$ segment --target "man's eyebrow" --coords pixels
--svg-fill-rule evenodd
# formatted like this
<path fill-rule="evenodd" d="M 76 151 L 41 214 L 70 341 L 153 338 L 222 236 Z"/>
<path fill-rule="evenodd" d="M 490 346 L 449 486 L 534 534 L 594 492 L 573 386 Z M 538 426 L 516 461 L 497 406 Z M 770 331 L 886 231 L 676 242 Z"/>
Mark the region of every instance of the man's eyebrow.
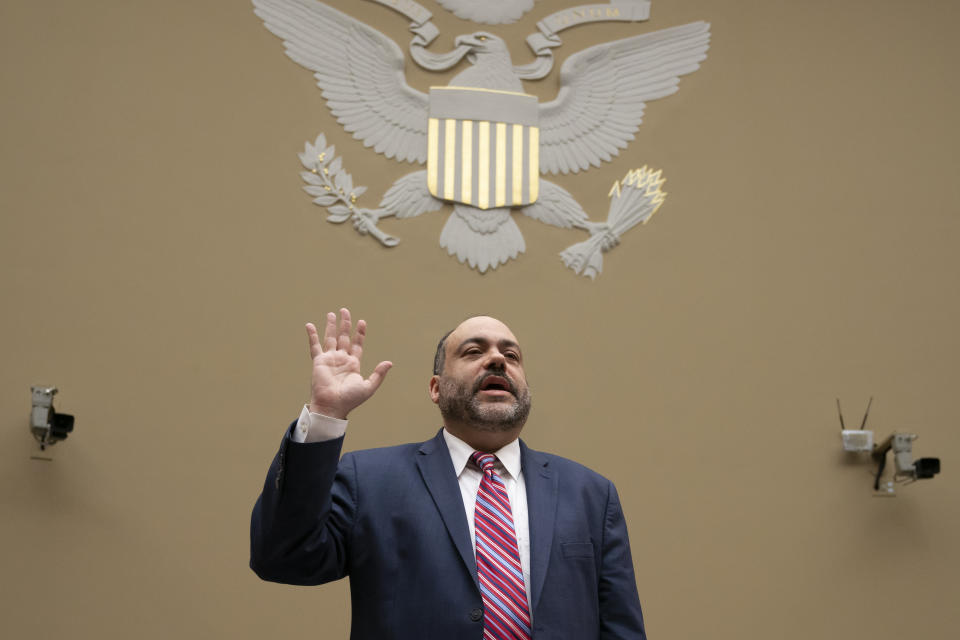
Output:
<path fill-rule="evenodd" d="M 471 337 L 462 341 L 457 347 L 457 353 L 461 352 L 464 348 L 470 345 L 477 345 L 484 346 L 488 344 L 488 342 L 486 339 L 479 337 Z"/>
<path fill-rule="evenodd" d="M 499 342 L 499 346 L 503 349 L 505 347 L 515 349 L 518 353 L 522 353 L 522 351 L 519 344 L 514 341 L 504 339 Z"/>
<path fill-rule="evenodd" d="M 473 345 L 486 346 L 491 342 L 484 337 L 470 337 L 461 342 L 457 349 L 457 353 L 462 352 L 465 347 L 469 345 Z M 513 340 L 503 339 L 498 342 L 498 346 L 502 348 L 511 348 L 522 354 L 522 351 L 519 344 Z"/>

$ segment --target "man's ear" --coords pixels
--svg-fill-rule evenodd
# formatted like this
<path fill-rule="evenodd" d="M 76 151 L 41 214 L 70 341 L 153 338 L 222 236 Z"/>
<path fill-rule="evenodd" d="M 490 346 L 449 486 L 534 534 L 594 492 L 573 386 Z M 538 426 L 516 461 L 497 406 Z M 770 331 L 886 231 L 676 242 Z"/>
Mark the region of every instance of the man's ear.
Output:
<path fill-rule="evenodd" d="M 433 403 L 437 404 L 439 401 L 439 375 L 433 375 L 429 381 L 429 391 L 430 397 Z"/>

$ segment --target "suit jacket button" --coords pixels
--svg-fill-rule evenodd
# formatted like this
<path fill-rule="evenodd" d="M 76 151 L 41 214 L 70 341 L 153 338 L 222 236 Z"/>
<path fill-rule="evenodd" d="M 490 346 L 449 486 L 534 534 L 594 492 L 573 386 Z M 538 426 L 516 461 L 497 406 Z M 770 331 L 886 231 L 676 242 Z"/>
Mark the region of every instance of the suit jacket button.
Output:
<path fill-rule="evenodd" d="M 475 622 L 481 620 L 483 613 L 481 608 L 474 608 L 470 613 L 470 619 Z"/>

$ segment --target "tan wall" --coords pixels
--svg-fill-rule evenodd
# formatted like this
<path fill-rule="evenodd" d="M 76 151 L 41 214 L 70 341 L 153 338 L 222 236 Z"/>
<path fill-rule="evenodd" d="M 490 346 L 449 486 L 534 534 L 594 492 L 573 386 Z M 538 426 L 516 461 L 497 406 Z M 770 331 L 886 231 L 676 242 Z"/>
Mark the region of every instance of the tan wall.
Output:
<path fill-rule="evenodd" d="M 12 638 L 295 638 L 327 625 L 326 639 L 348 636 L 347 584 L 307 589 L 262 583 L 246 568 L 248 514 L 281 433 L 306 395 L 308 370 L 302 324 L 344 304 L 370 322 L 369 361 L 391 358 L 396 367 L 377 397 L 352 415 L 349 449 L 426 439 L 439 423 L 425 389 L 438 334 L 469 313 L 488 312 L 509 322 L 525 346 L 536 404 L 524 437 L 531 445 L 583 461 L 617 481 L 629 521 L 642 601 L 652 639 L 953 637 L 960 623 L 957 363 L 960 359 L 958 143 L 958 5 L 943 1 L 656 1 L 648 24 L 584 26 L 565 33 L 559 60 L 589 44 L 702 19 L 712 22 L 713 45 L 702 69 L 683 80 L 679 94 L 650 104 L 636 141 L 610 165 L 561 181 L 597 220 L 606 217 L 606 189 L 629 169 L 646 163 L 664 170 L 669 198 L 650 224 L 628 232 L 595 283 L 572 274 L 555 254 L 586 235 L 520 219 L 528 247 L 523 257 L 484 277 L 460 265 L 437 245 L 447 211 L 381 225 L 403 241 L 390 251 L 325 217 L 301 190 L 296 153 L 321 131 L 331 137 L 372 207 L 393 180 L 412 169 L 365 150 L 333 121 L 309 72 L 290 62 L 246 2 L 6 1 L 0 9 L 0 288 L 0 635 Z M 894 500 L 871 497 L 871 468 L 841 455 L 834 399 L 841 396 L 853 423 L 871 394 L 876 397 L 870 421 L 880 437 L 897 428 L 919 432 L 915 453 L 944 459 L 941 477 L 902 488 Z M 77 415 L 75 435 L 52 450 L 54 462 L 30 460 L 29 386 L 40 382 L 59 385 L 58 409 Z M 329 0 L 406 44 L 405 19 L 372 3 Z M 520 23 L 500 29 L 519 63 L 531 59 L 521 39 L 552 9 L 577 3 L 541 1 Z M 437 50 L 476 28 L 426 1 L 442 31 Z M 556 93 L 557 72 L 531 89 L 548 100 Z M 432 76 L 410 69 L 410 83 L 425 90 Z"/>

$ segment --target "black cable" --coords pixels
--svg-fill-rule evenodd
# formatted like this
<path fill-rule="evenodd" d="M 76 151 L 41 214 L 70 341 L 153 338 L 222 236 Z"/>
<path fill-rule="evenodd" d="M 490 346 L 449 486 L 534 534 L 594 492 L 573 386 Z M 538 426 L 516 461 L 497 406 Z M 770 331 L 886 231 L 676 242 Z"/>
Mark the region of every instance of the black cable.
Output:
<path fill-rule="evenodd" d="M 883 473 L 885 467 L 886 455 L 886 449 L 881 456 L 883 457 L 879 457 L 878 464 L 878 468 L 874 484 L 874 490 L 879 492 L 879 487 L 880 479 Z"/>

